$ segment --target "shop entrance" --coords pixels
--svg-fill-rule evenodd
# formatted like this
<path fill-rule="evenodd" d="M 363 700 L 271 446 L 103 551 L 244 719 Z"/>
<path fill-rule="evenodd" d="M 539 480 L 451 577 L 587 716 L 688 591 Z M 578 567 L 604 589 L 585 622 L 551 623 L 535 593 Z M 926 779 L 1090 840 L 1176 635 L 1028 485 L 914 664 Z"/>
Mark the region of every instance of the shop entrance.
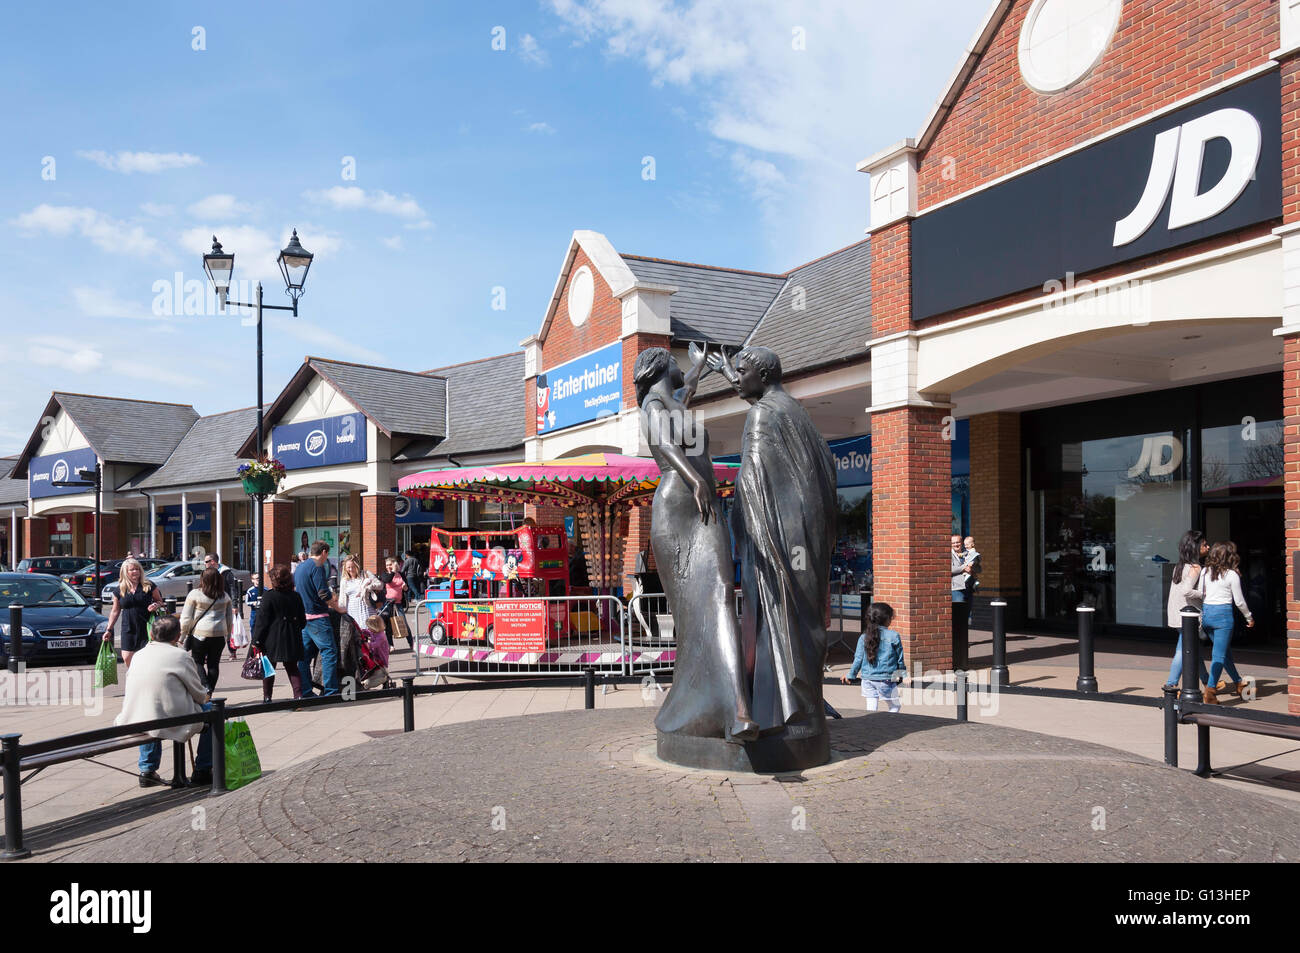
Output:
<path fill-rule="evenodd" d="M 1284 504 L 1282 499 L 1254 499 L 1202 504 L 1202 524 L 1209 542 L 1230 541 L 1236 543 L 1241 560 L 1239 571 L 1244 597 L 1256 621 L 1254 629 L 1245 628 L 1244 617 L 1237 613 L 1233 642 L 1272 649 L 1286 640 L 1285 599 L 1285 575 Z"/>

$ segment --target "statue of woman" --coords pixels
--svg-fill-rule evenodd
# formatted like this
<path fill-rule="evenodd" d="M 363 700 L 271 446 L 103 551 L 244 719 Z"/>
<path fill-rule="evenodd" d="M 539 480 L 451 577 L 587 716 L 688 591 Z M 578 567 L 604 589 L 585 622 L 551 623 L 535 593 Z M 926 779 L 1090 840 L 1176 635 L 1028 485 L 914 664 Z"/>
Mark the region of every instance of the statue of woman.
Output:
<path fill-rule="evenodd" d="M 685 377 L 667 349 L 654 347 L 641 353 L 635 363 L 634 378 L 642 424 L 652 455 L 663 474 L 652 501 L 651 542 L 673 619 L 677 650 L 672 686 L 655 720 L 660 733 L 725 739 L 736 743 L 757 738 L 758 726 L 751 716 L 733 587 L 734 571 L 729 535 L 718 517 L 716 487 L 706 431 L 688 419 L 688 404 L 706 367 L 707 350 L 692 352 L 693 366 Z"/>

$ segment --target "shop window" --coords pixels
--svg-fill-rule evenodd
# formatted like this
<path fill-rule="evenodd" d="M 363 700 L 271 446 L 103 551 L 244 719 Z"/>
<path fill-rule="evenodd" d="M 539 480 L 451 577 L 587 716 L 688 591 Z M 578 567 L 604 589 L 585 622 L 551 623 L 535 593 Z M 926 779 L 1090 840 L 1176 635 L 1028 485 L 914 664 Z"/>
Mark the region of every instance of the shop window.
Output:
<path fill-rule="evenodd" d="M 1225 426 L 1206 428 L 1201 431 L 1201 465 L 1202 497 L 1216 498 L 1282 493 L 1284 488 L 1284 429 L 1282 420 L 1256 421 L 1248 416 L 1243 421 Z"/>
<path fill-rule="evenodd" d="M 524 518 L 524 504 L 513 504 L 494 502 L 483 502 L 480 507 L 478 527 L 485 530 L 507 530 L 522 525 Z"/>

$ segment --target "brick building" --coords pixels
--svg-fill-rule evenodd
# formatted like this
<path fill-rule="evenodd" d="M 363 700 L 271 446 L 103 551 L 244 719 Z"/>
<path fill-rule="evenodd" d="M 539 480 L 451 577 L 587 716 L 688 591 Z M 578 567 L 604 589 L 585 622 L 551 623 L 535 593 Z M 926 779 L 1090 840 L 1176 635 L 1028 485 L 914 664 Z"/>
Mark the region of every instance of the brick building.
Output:
<path fill-rule="evenodd" d="M 1300 606 L 1289 566 L 1300 545 L 1300 258 L 1300 8 L 1271 0 L 1189 4 L 1170 0 L 1000 0 L 994 3 L 920 132 L 858 164 L 871 178 L 871 429 L 874 441 L 875 575 L 877 597 L 895 604 L 912 659 L 943 666 L 948 659 L 947 512 L 944 427 L 953 418 L 970 421 L 972 522 L 985 565 L 983 593 L 1006 598 L 1014 622 L 1068 630 L 1081 603 L 1110 631 L 1153 634 L 1174 645 L 1164 619 L 1164 595 L 1178 540 L 1189 527 L 1239 545 L 1246 598 L 1258 624 L 1235 638 L 1288 659 L 1292 711 L 1300 711 Z"/>

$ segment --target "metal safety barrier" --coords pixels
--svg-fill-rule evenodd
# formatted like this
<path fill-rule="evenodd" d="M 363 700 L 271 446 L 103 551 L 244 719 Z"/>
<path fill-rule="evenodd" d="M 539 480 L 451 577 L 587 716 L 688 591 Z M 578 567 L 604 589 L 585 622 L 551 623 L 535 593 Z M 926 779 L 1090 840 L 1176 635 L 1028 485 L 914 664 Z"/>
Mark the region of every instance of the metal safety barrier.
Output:
<path fill-rule="evenodd" d="M 628 641 L 626 675 L 649 675 L 671 672 L 675 666 L 677 646 L 674 621 L 664 593 L 639 593 L 630 600 L 627 611 Z"/>

